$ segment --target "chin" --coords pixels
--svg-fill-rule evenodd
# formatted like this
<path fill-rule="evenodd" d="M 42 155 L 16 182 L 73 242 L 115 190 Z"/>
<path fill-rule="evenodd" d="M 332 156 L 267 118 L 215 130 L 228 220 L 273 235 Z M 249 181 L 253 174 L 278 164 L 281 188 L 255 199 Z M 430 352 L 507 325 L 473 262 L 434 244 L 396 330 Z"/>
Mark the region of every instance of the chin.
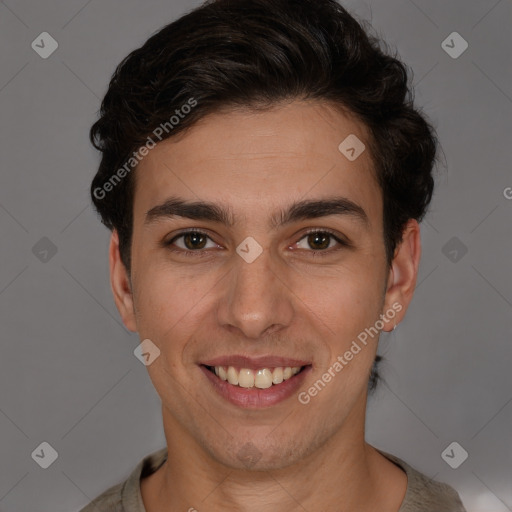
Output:
<path fill-rule="evenodd" d="M 290 441 L 289 435 L 286 443 L 279 439 L 273 439 L 263 436 L 258 439 L 249 435 L 245 435 L 235 439 L 231 438 L 229 442 L 221 446 L 210 445 L 209 451 L 211 456 L 221 464 L 231 469 L 239 471 L 267 471 L 283 469 L 296 463 L 314 449 L 313 445 L 307 449 Z"/>

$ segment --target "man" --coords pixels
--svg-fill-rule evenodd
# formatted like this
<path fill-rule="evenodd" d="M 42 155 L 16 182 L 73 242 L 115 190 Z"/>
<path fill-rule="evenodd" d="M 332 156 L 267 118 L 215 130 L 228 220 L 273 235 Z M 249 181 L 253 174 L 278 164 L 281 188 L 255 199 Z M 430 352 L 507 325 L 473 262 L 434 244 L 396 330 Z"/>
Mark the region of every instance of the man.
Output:
<path fill-rule="evenodd" d="M 419 224 L 432 198 L 436 140 L 433 130 L 412 104 L 404 65 L 386 53 L 335 0 L 220 0 L 209 2 L 161 30 L 119 64 L 103 102 L 100 117 L 91 130 L 91 139 L 103 156 L 91 188 L 93 201 L 105 224 L 112 230 L 110 249 L 111 282 L 116 304 L 127 328 L 140 334 L 142 355 L 161 402 L 167 447 L 144 458 L 125 482 L 111 488 L 84 509 L 133 512 L 194 511 L 259 511 L 458 512 L 464 509 L 455 490 L 426 478 L 400 459 L 372 448 L 364 439 L 367 390 L 375 385 L 378 335 L 399 325 L 413 296 L 421 252 Z"/>

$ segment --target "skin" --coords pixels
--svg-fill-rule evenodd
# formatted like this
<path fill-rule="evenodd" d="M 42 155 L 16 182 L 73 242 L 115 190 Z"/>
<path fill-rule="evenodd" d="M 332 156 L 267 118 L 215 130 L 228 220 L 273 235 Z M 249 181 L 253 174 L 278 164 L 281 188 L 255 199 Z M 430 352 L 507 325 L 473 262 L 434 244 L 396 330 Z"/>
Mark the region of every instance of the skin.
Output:
<path fill-rule="evenodd" d="M 215 393 L 197 365 L 203 360 L 229 354 L 289 356 L 311 361 L 312 369 L 300 391 L 307 390 L 347 350 L 360 333 L 398 302 L 403 308 L 383 329 L 389 331 L 402 320 L 413 295 L 421 253 L 420 230 L 416 220 L 409 220 L 390 268 L 386 265 L 382 221 L 382 194 L 375 179 L 365 125 L 324 103 L 295 101 L 264 112 L 228 111 L 210 115 L 179 136 L 160 142 L 141 162 L 136 171 L 131 274 L 120 260 L 117 232 L 113 231 L 110 248 L 111 283 L 115 300 L 126 327 L 158 346 L 161 354 L 147 369 L 161 401 L 169 459 L 157 472 L 141 481 L 141 493 L 147 511 L 248 511 L 319 510 L 397 512 L 406 492 L 407 478 L 404 472 L 364 441 L 364 430 L 368 375 L 376 353 L 377 335 L 305 406 L 295 396 L 266 409 L 248 410 L 235 406 Z M 368 227 L 350 215 L 330 215 L 270 229 L 269 220 L 276 211 L 302 199 L 324 199 L 335 194 L 351 199 L 365 210 L 369 220 Z M 237 222 L 231 227 L 215 222 L 172 217 L 145 224 L 146 213 L 172 195 L 191 201 L 210 201 L 230 208 Z M 350 242 L 350 247 L 340 246 L 331 238 L 322 258 L 317 245 L 308 243 L 307 228 L 329 229 Z M 161 242 L 172 240 L 184 228 L 207 231 L 206 247 L 190 250 L 182 237 L 166 248 Z M 366 150 L 352 163 L 337 148 L 350 133 L 366 143 Z M 249 235 L 264 249 L 250 265 L 235 252 L 236 247 Z M 249 468 L 236 456 L 249 439 L 260 458 Z"/>

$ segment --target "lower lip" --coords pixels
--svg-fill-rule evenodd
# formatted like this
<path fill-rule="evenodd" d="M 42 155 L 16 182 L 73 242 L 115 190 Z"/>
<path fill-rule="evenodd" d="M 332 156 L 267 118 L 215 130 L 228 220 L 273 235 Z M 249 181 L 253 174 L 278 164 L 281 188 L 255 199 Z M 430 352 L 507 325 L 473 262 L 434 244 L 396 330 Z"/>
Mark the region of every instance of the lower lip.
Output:
<path fill-rule="evenodd" d="M 215 391 L 222 397 L 236 406 L 255 409 L 268 407 L 280 403 L 296 393 L 302 384 L 307 374 L 311 369 L 311 365 L 306 366 L 301 372 L 277 385 L 273 385 L 265 389 L 261 389 L 254 387 L 248 388 L 232 385 L 218 377 L 204 366 L 200 365 L 201 369 L 212 385 Z"/>

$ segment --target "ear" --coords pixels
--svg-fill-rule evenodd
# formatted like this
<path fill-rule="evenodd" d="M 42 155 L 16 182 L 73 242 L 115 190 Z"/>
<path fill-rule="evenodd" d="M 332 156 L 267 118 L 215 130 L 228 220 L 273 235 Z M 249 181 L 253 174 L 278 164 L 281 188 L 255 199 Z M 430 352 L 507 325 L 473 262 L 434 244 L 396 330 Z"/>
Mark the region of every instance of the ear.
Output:
<path fill-rule="evenodd" d="M 113 230 L 110 242 L 109 252 L 110 278 L 111 288 L 113 293 L 116 306 L 126 327 L 133 332 L 137 332 L 135 317 L 135 313 L 130 278 L 127 270 L 121 259 L 119 247 L 119 239 L 117 231 Z"/>
<path fill-rule="evenodd" d="M 417 277 L 421 254 L 421 247 L 420 228 L 418 223 L 415 219 L 410 219 L 403 230 L 402 241 L 395 250 L 394 257 L 389 272 L 387 288 L 385 295 L 383 314 L 390 309 L 392 309 L 397 312 L 393 320 L 387 321 L 383 330 L 389 332 L 403 320 L 408 306 L 412 299 L 416 284 Z"/>

